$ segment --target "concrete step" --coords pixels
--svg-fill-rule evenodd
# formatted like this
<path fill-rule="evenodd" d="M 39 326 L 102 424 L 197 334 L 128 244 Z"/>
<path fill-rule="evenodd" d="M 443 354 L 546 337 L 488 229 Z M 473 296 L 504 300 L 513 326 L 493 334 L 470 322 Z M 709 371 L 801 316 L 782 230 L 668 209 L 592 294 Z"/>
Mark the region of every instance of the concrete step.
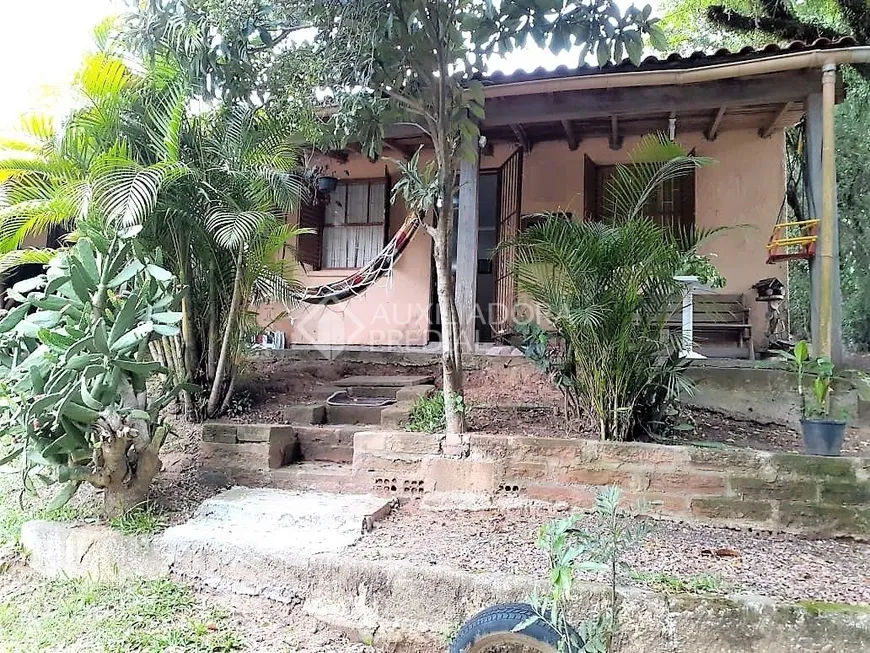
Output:
<path fill-rule="evenodd" d="M 295 425 L 293 428 L 301 447 L 311 444 L 326 445 L 344 445 L 352 447 L 355 433 L 366 429 L 360 426 L 344 424 L 327 424 L 323 425 Z"/>
<path fill-rule="evenodd" d="M 357 424 L 362 425 L 376 425 L 381 423 L 381 412 L 386 407 L 382 406 L 348 405 L 327 405 L 327 421 L 329 424 L 336 425 L 344 424 L 351 425 Z"/>
<path fill-rule="evenodd" d="M 335 385 L 324 385 L 320 386 L 317 386 L 311 390 L 311 395 L 314 400 L 325 400 L 334 393 L 346 389 Z"/>
<path fill-rule="evenodd" d="M 400 387 L 390 386 L 349 386 L 346 388 L 348 396 L 358 398 L 387 399 L 395 399 L 397 391 L 401 389 Z"/>
<path fill-rule="evenodd" d="M 303 462 L 272 470 L 271 475 L 272 485 L 277 488 L 288 490 L 315 490 L 329 492 L 358 492 L 368 490 L 371 482 L 367 475 L 359 476 L 354 476 L 351 464 L 320 462 Z"/>
<path fill-rule="evenodd" d="M 398 375 L 376 376 L 363 375 L 359 376 L 345 377 L 334 384 L 343 387 L 363 386 L 374 387 L 380 386 L 397 388 L 409 386 L 429 384 L 433 382 L 433 377 L 430 375 Z"/>
<path fill-rule="evenodd" d="M 322 426 L 294 426 L 297 439 L 298 447 L 297 451 L 302 461 L 317 461 L 335 463 L 351 463 L 353 459 L 353 441 L 354 435 L 361 427 L 342 425 L 326 425 Z"/>

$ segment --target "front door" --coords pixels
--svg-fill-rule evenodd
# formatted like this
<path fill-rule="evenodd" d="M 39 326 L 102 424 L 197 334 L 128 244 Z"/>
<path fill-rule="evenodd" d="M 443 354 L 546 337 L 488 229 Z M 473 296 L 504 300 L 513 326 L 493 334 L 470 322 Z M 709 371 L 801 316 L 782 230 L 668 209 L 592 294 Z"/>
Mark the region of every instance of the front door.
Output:
<path fill-rule="evenodd" d="M 498 215 L 497 242 L 501 243 L 514 238 L 519 232 L 521 209 L 523 162 L 523 150 L 518 148 L 498 170 Z M 495 296 L 490 312 L 490 319 L 493 337 L 497 338 L 508 333 L 513 326 L 514 309 L 516 300 L 516 283 L 510 271 L 515 257 L 512 249 L 497 251 L 493 257 Z"/>
<path fill-rule="evenodd" d="M 477 342 L 490 342 L 511 329 L 516 294 L 514 281 L 510 275 L 511 252 L 495 252 L 497 244 L 518 234 L 520 217 L 522 166 L 522 150 L 517 150 L 498 168 L 481 170 L 478 187 L 478 235 L 475 332 Z M 430 340 L 440 340 L 441 322 L 437 301 L 434 261 L 432 271 L 430 322 Z M 458 210 L 455 211 L 454 240 L 458 223 Z M 453 267 L 455 267 L 455 239 Z"/>

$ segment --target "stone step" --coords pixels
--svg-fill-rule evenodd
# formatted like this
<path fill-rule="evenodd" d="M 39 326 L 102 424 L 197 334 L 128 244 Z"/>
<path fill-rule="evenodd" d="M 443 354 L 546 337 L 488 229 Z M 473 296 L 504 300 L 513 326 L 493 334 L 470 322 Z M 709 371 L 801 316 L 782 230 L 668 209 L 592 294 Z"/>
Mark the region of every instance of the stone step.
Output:
<path fill-rule="evenodd" d="M 296 425 L 292 427 L 301 446 L 304 447 L 308 444 L 346 445 L 352 447 L 355 433 L 365 429 L 361 426 L 341 424 L 327 424 L 323 425 Z"/>
<path fill-rule="evenodd" d="M 430 384 L 434 381 L 432 375 L 397 375 L 375 376 L 363 375 L 357 376 L 347 377 L 335 382 L 334 384 L 342 387 L 363 386 L 371 387 L 376 386 L 390 387 L 394 388 L 401 387 Z"/>
<path fill-rule="evenodd" d="M 289 490 L 314 490 L 332 492 L 358 492 L 368 490 L 371 482 L 367 475 L 355 476 L 351 465 L 347 464 L 323 462 L 302 462 L 271 471 L 272 485 L 277 488 Z"/>
<path fill-rule="evenodd" d="M 381 423 L 381 413 L 385 406 L 345 405 L 327 405 L 327 423 L 335 425 L 376 425 Z"/>
<path fill-rule="evenodd" d="M 401 389 L 400 387 L 390 386 L 348 386 L 346 389 L 349 396 L 359 398 L 388 399 L 395 399 L 397 391 Z"/>
<path fill-rule="evenodd" d="M 320 385 L 322 386 L 317 386 L 311 390 L 311 397 L 316 400 L 325 400 L 327 399 L 336 392 L 346 389 L 335 385 Z"/>
<path fill-rule="evenodd" d="M 349 446 L 322 444 L 311 444 L 301 450 L 302 461 L 313 461 L 349 464 L 353 462 L 354 452 L 353 445 Z"/>

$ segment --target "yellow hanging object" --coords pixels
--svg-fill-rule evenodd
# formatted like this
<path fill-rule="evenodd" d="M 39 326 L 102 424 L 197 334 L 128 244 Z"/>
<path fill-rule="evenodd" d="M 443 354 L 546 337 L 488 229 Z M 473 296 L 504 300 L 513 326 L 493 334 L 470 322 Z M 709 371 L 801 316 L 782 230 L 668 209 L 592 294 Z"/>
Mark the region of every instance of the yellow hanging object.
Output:
<path fill-rule="evenodd" d="M 804 259 L 812 259 L 815 254 L 816 243 L 818 239 L 817 230 L 820 219 L 806 220 L 778 223 L 774 226 L 772 235 L 767 246 L 768 254 L 767 264 L 770 264 L 785 260 Z"/>

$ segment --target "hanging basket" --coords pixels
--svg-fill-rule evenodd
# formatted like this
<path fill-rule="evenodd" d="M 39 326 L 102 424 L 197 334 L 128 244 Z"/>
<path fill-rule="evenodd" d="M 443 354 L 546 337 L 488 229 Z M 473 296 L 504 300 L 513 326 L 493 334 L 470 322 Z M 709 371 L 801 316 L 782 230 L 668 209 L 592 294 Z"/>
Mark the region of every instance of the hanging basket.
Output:
<path fill-rule="evenodd" d="M 322 176 L 317 179 L 317 188 L 319 192 L 326 193 L 331 193 L 336 190 L 338 183 L 338 178 L 333 176 Z"/>

